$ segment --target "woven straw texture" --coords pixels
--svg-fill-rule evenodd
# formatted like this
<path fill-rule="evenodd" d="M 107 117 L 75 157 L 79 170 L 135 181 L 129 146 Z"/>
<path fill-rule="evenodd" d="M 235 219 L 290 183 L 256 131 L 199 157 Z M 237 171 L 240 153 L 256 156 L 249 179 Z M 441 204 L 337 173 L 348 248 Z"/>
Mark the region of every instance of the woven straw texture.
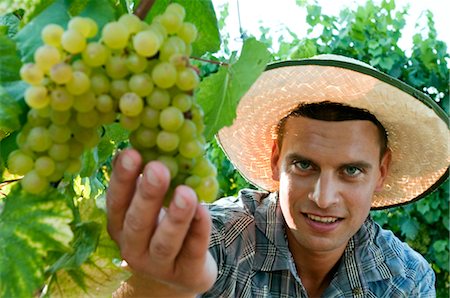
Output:
<path fill-rule="evenodd" d="M 439 117 L 434 110 L 420 100 L 396 87 L 371 75 L 350 69 L 330 65 L 292 65 L 273 68 L 265 71 L 241 100 L 237 110 L 237 117 L 232 126 L 221 129 L 218 134 L 218 141 L 233 164 L 248 181 L 262 189 L 273 191 L 278 189 L 278 183 L 272 180 L 270 161 L 272 142 L 276 137 L 274 130 L 278 121 L 301 102 L 335 101 L 366 109 L 373 113 L 388 131 L 389 146 L 393 153 L 390 173 L 386 180 L 383 191 L 375 194 L 372 207 L 377 209 L 404 204 L 416 199 L 439 181 L 445 173 L 449 164 L 449 132 L 446 121 Z M 360 69 L 365 65 L 352 59 L 332 56 L 327 56 L 320 59 L 344 61 L 359 65 L 355 69 Z M 373 68 L 366 66 L 370 71 L 375 72 Z"/>

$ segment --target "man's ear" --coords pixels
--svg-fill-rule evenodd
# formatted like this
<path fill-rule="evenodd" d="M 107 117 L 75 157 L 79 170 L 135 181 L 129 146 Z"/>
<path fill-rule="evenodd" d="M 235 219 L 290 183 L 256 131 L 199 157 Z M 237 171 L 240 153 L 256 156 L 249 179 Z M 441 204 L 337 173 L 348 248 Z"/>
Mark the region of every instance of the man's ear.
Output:
<path fill-rule="evenodd" d="M 375 189 L 376 192 L 382 191 L 384 186 L 384 182 L 389 173 L 390 165 L 391 165 L 392 153 L 390 149 L 388 148 L 384 154 L 381 160 L 380 165 L 380 176 L 378 180 L 377 185 Z"/>
<path fill-rule="evenodd" d="M 271 165 L 272 175 L 272 179 L 276 181 L 279 181 L 280 177 L 280 173 L 278 161 L 279 161 L 280 153 L 280 149 L 278 145 L 278 141 L 277 140 L 273 140 L 271 156 Z"/>

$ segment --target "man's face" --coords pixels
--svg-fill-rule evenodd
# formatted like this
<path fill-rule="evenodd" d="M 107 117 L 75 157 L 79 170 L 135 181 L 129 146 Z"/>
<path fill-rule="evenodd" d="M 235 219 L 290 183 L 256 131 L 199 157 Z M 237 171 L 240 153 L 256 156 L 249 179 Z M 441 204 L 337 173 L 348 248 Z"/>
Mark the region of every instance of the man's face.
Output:
<path fill-rule="evenodd" d="M 390 158 L 390 152 L 385 153 L 380 163 L 380 146 L 377 128 L 372 122 L 359 120 L 335 122 L 317 120 L 301 117 L 287 119 L 281 148 L 274 142 L 271 162 L 274 179 L 280 182 L 279 196 L 281 208 L 288 227 L 288 237 L 295 240 L 294 246 L 312 252 L 321 252 L 342 251 L 366 219 L 370 210 L 374 192 L 382 189 L 383 181 L 387 174 Z"/>

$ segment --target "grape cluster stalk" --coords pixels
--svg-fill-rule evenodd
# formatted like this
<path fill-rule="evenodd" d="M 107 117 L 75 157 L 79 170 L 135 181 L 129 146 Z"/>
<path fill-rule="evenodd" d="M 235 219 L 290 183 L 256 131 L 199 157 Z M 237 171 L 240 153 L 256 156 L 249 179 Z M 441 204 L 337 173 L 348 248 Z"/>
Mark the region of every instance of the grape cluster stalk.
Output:
<path fill-rule="evenodd" d="M 122 15 L 118 20 L 107 23 L 100 32 L 94 19 L 77 16 L 70 19 L 66 29 L 56 24 L 47 24 L 41 32 L 43 44 L 34 52 L 34 62 L 23 65 L 20 71 L 21 79 L 29 84 L 24 96 L 25 102 L 30 107 L 25 125 L 17 136 L 18 148 L 8 156 L 8 168 L 11 173 L 23 176 L 21 183 L 24 190 L 33 193 L 40 193 L 46 190 L 50 183 L 59 181 L 66 174 L 77 174 L 81 168 L 81 157 L 84 151 L 90 150 L 97 145 L 100 139 L 101 126 L 117 122 L 130 132 L 129 137 L 130 144 L 140 152 L 145 162 L 159 160 L 168 167 L 171 177 L 171 191 L 179 184 L 185 184 L 193 188 L 201 201 L 214 201 L 218 191 L 215 166 L 205 157 L 205 146 L 203 112 L 195 100 L 195 91 L 199 83 L 198 73 L 190 63 L 189 56 L 198 33 L 195 25 L 185 21 L 185 8 L 179 4 L 172 3 L 148 24 L 132 14 Z M 100 37 L 96 42 L 94 38 L 99 32 Z"/>

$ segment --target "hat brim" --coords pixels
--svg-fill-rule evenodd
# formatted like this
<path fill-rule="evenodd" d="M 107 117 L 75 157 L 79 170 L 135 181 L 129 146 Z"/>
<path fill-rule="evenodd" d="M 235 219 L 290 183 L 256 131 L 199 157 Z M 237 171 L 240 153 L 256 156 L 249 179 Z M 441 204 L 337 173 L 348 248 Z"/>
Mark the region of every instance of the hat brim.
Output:
<path fill-rule="evenodd" d="M 392 160 L 391 169 L 382 191 L 375 194 L 372 204 L 372 209 L 380 209 L 405 204 L 423 197 L 439 186 L 448 176 L 449 155 L 448 146 L 449 140 L 448 117 L 442 109 L 428 96 L 398 80 L 387 75 L 359 61 L 345 57 L 333 55 L 325 55 L 317 58 L 279 62 L 269 65 L 241 100 L 237 108 L 237 116 L 232 125 L 221 129 L 217 136 L 218 141 L 227 156 L 239 172 L 251 183 L 264 190 L 273 191 L 278 190 L 278 182 L 273 180 L 270 162 L 272 143 L 276 139 L 275 128 L 279 120 L 285 116 L 301 102 L 314 102 L 329 101 L 342 103 L 367 110 L 374 114 L 387 130 L 389 146 L 392 152 Z"/>

